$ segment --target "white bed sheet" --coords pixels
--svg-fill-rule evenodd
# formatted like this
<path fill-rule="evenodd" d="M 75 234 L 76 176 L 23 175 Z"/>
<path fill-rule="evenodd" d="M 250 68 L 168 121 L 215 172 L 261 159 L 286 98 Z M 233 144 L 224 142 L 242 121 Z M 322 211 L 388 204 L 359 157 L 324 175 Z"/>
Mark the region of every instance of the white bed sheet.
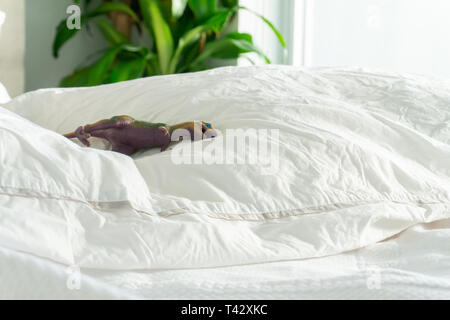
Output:
<path fill-rule="evenodd" d="M 69 290 L 67 283 L 76 284 L 76 278 L 67 266 L 31 255 L 0 248 L 0 297 L 15 299 L 19 298 L 32 299 L 450 299 L 450 220 L 444 220 L 435 223 L 418 225 L 389 240 L 352 252 L 323 258 L 221 268 L 188 270 L 124 272 L 99 270 L 81 270 L 80 290 Z"/>

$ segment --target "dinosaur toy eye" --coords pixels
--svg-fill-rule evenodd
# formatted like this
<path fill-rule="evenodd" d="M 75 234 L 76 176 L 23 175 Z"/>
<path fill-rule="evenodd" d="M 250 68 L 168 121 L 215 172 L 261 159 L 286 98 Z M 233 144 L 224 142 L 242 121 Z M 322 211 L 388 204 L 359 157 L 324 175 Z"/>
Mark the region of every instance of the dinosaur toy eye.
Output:
<path fill-rule="evenodd" d="M 206 126 L 209 130 L 211 128 L 211 124 L 207 123 Z"/>

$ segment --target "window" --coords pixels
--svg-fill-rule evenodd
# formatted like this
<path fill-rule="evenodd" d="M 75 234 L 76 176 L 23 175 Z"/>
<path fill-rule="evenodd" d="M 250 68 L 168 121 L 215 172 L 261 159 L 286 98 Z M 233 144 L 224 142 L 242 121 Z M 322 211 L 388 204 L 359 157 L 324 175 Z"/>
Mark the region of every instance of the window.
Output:
<path fill-rule="evenodd" d="M 306 59 L 311 66 L 336 65 L 354 65 L 386 69 L 396 71 L 401 71 L 450 76 L 450 43 L 448 39 L 450 32 L 450 1 L 446 0 L 348 0 L 344 1 L 322 0 L 307 1 L 313 3 L 314 8 L 310 11 L 313 30 L 309 30 L 310 42 L 310 47 L 305 49 Z"/>
<path fill-rule="evenodd" d="M 291 64 L 305 66 L 358 66 L 378 69 L 445 76 L 450 76 L 450 0 L 281 0 L 241 0 L 241 2 L 268 16 L 279 28 L 285 36 L 289 46 L 289 57 L 285 62 Z M 262 26 L 252 22 L 249 17 L 242 20 L 240 16 L 239 26 L 241 31 L 250 28 L 258 35 L 254 42 L 270 52 L 273 62 L 282 63 L 282 55 L 276 42 Z"/>

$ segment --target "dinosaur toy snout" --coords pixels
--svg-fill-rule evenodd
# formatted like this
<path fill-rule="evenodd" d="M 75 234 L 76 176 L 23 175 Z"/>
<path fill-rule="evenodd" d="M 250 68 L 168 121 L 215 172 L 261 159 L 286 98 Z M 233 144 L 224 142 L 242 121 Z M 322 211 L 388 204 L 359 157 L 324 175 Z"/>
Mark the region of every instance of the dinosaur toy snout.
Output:
<path fill-rule="evenodd" d="M 218 134 L 217 134 L 216 130 L 213 129 L 211 124 L 206 122 L 202 122 L 202 127 L 203 139 L 209 139 L 217 137 Z"/>
<path fill-rule="evenodd" d="M 216 138 L 217 136 L 217 132 L 213 129 L 208 130 L 205 134 L 205 136 L 208 140 L 208 138 Z"/>

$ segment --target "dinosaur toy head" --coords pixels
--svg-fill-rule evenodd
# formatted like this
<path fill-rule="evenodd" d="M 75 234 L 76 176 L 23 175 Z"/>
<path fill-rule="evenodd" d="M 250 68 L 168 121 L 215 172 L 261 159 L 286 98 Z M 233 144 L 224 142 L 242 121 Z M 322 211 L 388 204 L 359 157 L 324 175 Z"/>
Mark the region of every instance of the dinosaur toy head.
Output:
<path fill-rule="evenodd" d="M 202 126 L 203 139 L 206 139 L 213 138 L 217 137 L 217 133 L 216 130 L 214 130 L 211 124 L 203 121 L 201 122 Z"/>
<path fill-rule="evenodd" d="M 170 127 L 170 133 L 172 137 L 172 141 L 178 141 L 186 139 L 193 140 L 191 141 L 208 139 L 217 137 L 217 132 L 213 128 L 211 124 L 203 121 L 192 121 L 190 122 L 186 122 L 171 126 Z"/>

